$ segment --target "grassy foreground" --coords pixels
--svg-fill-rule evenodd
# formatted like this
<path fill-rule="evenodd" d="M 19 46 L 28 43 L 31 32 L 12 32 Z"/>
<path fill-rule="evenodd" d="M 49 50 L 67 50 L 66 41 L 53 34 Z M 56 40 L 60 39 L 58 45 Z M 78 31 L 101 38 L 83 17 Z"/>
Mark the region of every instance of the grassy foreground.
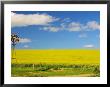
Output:
<path fill-rule="evenodd" d="M 44 77 L 63 76 L 86 76 L 100 76 L 100 71 L 99 67 L 100 59 L 100 54 L 99 50 L 88 50 L 82 49 L 84 50 L 78 49 L 74 50 L 16 50 L 16 59 L 15 56 L 12 60 L 12 66 L 11 70 L 12 76 L 27 77 Z"/>

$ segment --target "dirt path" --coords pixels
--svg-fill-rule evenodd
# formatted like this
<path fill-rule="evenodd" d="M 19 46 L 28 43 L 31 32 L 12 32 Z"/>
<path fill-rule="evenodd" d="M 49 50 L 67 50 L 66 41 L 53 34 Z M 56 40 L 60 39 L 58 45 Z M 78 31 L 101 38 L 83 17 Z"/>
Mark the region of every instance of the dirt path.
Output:
<path fill-rule="evenodd" d="M 54 77 L 93 77 L 95 75 L 93 74 L 82 74 L 78 75 L 72 75 L 68 76 L 70 75 L 64 76 L 51 76 Z M 49 75 L 49 77 L 50 77 L 50 76 Z"/>

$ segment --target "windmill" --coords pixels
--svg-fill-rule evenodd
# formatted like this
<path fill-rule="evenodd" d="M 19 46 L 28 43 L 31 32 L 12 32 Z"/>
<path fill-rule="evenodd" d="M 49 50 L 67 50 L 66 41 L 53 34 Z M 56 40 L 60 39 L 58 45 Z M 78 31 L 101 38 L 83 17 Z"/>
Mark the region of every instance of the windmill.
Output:
<path fill-rule="evenodd" d="M 15 48 L 16 44 L 19 42 L 20 38 L 19 39 L 18 35 L 14 34 L 11 34 L 11 38 L 12 46 L 12 57 L 14 60 L 14 56 Z"/>

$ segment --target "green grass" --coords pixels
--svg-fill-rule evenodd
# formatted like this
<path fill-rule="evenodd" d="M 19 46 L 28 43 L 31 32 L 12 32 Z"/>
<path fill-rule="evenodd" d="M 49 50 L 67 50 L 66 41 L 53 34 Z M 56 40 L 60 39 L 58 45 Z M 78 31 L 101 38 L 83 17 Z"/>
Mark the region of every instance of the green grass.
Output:
<path fill-rule="evenodd" d="M 16 76 L 29 77 L 41 77 L 56 76 L 71 76 L 80 75 L 80 76 L 84 74 L 86 74 L 88 76 L 99 76 L 100 70 L 99 71 L 99 66 L 97 65 L 61 65 L 63 64 L 59 65 L 57 65 L 53 64 L 55 65 L 43 64 L 38 64 L 34 65 L 34 66 L 33 68 L 33 64 L 12 64 L 12 76 Z"/>

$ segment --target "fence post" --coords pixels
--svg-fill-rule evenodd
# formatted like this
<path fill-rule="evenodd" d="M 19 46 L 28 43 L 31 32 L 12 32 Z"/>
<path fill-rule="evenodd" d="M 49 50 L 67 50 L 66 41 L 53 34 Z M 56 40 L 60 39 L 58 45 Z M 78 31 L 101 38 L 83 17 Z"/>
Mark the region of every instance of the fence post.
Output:
<path fill-rule="evenodd" d="M 33 71 L 34 69 L 34 63 L 33 65 Z"/>

